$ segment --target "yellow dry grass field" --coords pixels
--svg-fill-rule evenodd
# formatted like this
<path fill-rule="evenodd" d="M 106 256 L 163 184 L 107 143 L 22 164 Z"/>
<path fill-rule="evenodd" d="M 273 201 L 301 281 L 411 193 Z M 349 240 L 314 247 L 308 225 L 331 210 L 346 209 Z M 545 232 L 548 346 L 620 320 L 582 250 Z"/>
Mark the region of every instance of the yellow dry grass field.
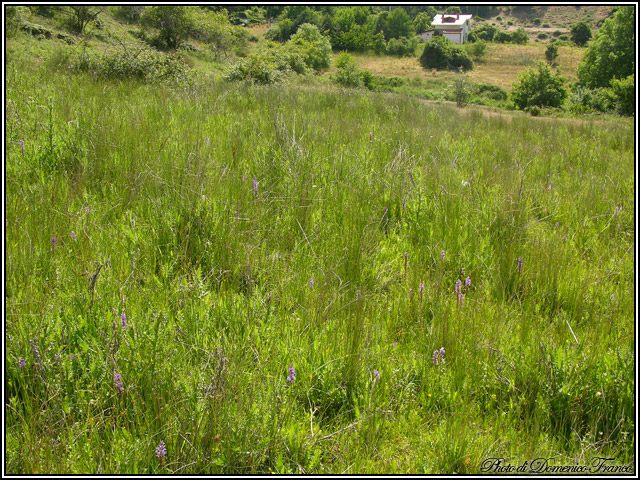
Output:
<path fill-rule="evenodd" d="M 512 83 L 518 80 L 518 75 L 528 67 L 534 67 L 536 62 L 545 60 L 545 45 L 537 45 L 488 44 L 488 50 L 484 60 L 475 61 L 475 69 L 468 74 L 474 82 L 496 85 L 507 90 L 511 90 Z M 417 57 L 401 58 L 368 54 L 353 54 L 360 67 L 377 76 L 395 76 L 407 78 L 432 79 L 438 79 L 447 80 L 453 77 L 453 72 L 425 70 L 420 64 Z M 570 82 L 577 80 L 576 70 L 585 52 L 584 48 L 563 45 L 560 49 L 556 64 L 562 75 Z M 335 74 L 334 65 L 327 74 Z M 333 54 L 334 60 L 338 54 Z"/>

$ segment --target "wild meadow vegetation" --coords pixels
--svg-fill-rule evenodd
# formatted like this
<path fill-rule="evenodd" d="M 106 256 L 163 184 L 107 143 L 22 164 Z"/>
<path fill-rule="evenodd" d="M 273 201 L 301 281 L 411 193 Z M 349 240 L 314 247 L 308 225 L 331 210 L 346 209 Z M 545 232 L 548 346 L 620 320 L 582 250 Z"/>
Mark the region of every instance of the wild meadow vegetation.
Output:
<path fill-rule="evenodd" d="M 449 104 L 429 104 L 416 97 L 340 87 L 311 79 L 264 85 L 226 78 L 241 62 L 217 75 L 190 70 L 181 59 L 152 50 L 112 62 L 90 45 L 83 53 L 21 33 L 7 41 L 6 73 L 5 322 L 5 469 L 8 474 L 112 473 L 116 474 L 417 473 L 479 473 L 486 458 L 505 458 L 515 465 L 543 457 L 552 465 L 591 465 L 600 457 L 612 458 L 611 466 L 635 463 L 634 303 L 635 197 L 633 121 L 621 117 L 542 119 L 521 115 L 490 115 Z M 144 75 L 119 75 L 125 59 Z"/>

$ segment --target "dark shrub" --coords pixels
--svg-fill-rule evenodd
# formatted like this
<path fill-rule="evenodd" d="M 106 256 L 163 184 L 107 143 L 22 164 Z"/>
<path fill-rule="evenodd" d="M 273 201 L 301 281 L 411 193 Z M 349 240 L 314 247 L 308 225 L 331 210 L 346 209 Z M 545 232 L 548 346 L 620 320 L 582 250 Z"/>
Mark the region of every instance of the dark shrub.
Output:
<path fill-rule="evenodd" d="M 447 69 L 456 69 L 461 68 L 465 70 L 469 70 L 473 69 L 473 63 L 471 59 L 463 49 L 458 45 L 453 43 L 445 37 L 435 37 L 425 43 L 424 49 L 420 58 L 420 62 L 423 67 L 427 69 L 436 69 L 440 70 Z"/>

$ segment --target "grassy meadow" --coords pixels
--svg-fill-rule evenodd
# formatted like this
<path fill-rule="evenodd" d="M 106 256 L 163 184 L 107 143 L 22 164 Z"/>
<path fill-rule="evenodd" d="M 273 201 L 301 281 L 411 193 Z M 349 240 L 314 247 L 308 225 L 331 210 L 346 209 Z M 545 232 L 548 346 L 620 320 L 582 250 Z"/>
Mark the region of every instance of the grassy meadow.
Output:
<path fill-rule="evenodd" d="M 184 85 L 102 80 L 89 73 L 70 74 L 11 50 L 7 55 L 5 165 L 5 469 L 7 474 L 111 473 L 120 474 L 416 473 L 479 473 L 486 458 L 504 458 L 515 465 L 545 457 L 551 465 L 591 465 L 597 457 L 613 458 L 611 465 L 635 464 L 634 297 L 635 197 L 633 120 L 542 119 L 521 115 L 490 115 L 397 95 L 343 89 L 311 81 L 263 87 L 199 77 Z M 162 441 L 167 454 L 157 455 Z"/>

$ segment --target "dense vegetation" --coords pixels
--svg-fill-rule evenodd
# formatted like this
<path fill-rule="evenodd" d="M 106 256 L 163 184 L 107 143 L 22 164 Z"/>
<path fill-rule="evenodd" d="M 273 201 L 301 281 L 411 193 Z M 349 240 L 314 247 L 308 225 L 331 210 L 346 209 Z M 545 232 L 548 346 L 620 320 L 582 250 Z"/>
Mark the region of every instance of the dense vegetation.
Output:
<path fill-rule="evenodd" d="M 106 10 L 96 18 L 104 23 L 122 17 L 141 43 L 97 48 L 97 37 L 110 38 L 94 19 L 82 27 L 82 37 L 56 28 L 74 19 L 69 10 L 24 10 L 19 6 L 8 19 L 6 78 L 5 325 L 5 467 L 7 474 L 57 474 L 478 473 L 486 457 L 512 458 L 519 463 L 541 457 L 553 464 L 590 465 L 595 457 L 613 458 L 612 465 L 629 465 L 635 456 L 634 311 L 635 208 L 633 124 L 621 118 L 539 120 L 522 115 L 493 115 L 370 90 L 411 87 L 407 79 L 374 77 L 359 67 L 352 54 L 339 55 L 333 77 L 316 76 L 327 67 L 327 37 L 314 22 L 305 22 L 284 42 L 257 42 L 216 9 L 183 9 L 189 25 L 174 49 L 160 27 L 142 20 L 154 10 Z M 476 94 L 506 101 L 506 91 L 488 84 L 471 85 L 462 73 L 454 84 L 461 106 Z M 627 77 L 615 79 L 612 89 L 622 95 L 633 87 Z"/>

